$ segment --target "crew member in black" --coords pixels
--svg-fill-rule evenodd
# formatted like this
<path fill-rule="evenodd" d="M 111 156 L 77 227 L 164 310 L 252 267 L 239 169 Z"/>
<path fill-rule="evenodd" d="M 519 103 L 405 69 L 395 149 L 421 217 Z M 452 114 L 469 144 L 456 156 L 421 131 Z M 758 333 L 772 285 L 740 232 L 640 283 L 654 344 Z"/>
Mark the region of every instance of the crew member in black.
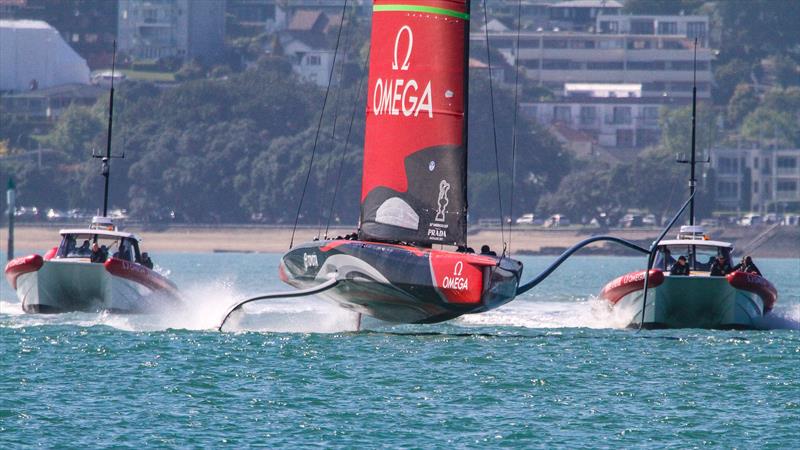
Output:
<path fill-rule="evenodd" d="M 150 257 L 149 256 L 148 252 L 144 252 L 140 255 L 142 260 L 141 264 L 150 269 L 153 269 L 153 263 Z"/>
<path fill-rule="evenodd" d="M 725 255 L 720 254 L 712 264 L 710 270 L 710 276 L 724 276 L 732 272 L 733 270 Z"/>
<path fill-rule="evenodd" d="M 481 248 L 481 255 L 493 256 L 497 256 L 496 252 L 492 251 L 488 245 L 483 245 Z"/>
<path fill-rule="evenodd" d="M 102 263 L 106 260 L 101 249 L 96 242 L 92 244 L 91 251 L 90 261 L 94 263 Z"/>
<path fill-rule="evenodd" d="M 681 255 L 678 259 L 676 263 L 672 265 L 670 272 L 671 275 L 690 275 L 690 270 L 685 256 Z"/>
<path fill-rule="evenodd" d="M 747 255 L 747 256 L 743 257 L 742 262 L 733 267 L 733 271 L 738 271 L 755 274 L 759 276 L 763 276 L 760 271 L 757 267 L 753 262 L 751 256 Z"/>

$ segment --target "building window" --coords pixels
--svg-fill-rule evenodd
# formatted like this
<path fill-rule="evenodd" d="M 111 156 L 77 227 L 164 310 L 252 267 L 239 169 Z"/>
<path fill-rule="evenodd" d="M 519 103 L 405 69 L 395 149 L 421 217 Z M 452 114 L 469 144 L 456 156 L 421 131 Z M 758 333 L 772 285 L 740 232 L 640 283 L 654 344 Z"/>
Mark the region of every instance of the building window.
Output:
<path fill-rule="evenodd" d="M 598 41 L 597 46 L 600 49 L 622 49 L 624 46 L 624 41 L 621 39 L 608 39 L 606 40 L 602 40 Z"/>
<path fill-rule="evenodd" d="M 642 113 L 643 119 L 647 122 L 657 122 L 659 115 L 659 108 L 654 106 L 648 106 L 642 108 Z"/>
<path fill-rule="evenodd" d="M 567 123 L 571 123 L 571 108 L 568 106 L 555 106 L 553 114 L 554 120 Z"/>
<path fill-rule="evenodd" d="M 655 70 L 665 70 L 665 61 L 628 61 L 627 66 L 628 70 L 644 70 L 648 71 Z"/>
<path fill-rule="evenodd" d="M 617 148 L 631 148 L 634 146 L 633 131 L 631 130 L 617 130 L 616 134 L 617 140 Z"/>
<path fill-rule="evenodd" d="M 631 107 L 613 107 L 613 124 L 631 124 Z"/>
<path fill-rule="evenodd" d="M 630 34 L 647 35 L 654 35 L 654 24 L 653 20 L 632 20 L 630 23 Z"/>
<path fill-rule="evenodd" d="M 734 182 L 720 181 L 717 186 L 718 188 L 718 194 L 720 198 L 728 198 L 726 199 L 738 198 L 738 183 Z"/>
<path fill-rule="evenodd" d="M 777 192 L 795 192 L 797 189 L 797 182 L 793 180 L 778 180 L 776 188 Z"/>
<path fill-rule="evenodd" d="M 637 50 L 642 50 L 654 48 L 655 46 L 653 41 L 649 39 L 633 39 L 628 42 L 628 49 Z"/>
<path fill-rule="evenodd" d="M 538 69 L 539 67 L 539 61 L 537 60 L 521 60 L 521 65 L 526 68 L 531 69 Z"/>
<path fill-rule="evenodd" d="M 580 109 L 580 125 L 594 125 L 596 118 L 596 108 L 592 106 L 582 106 Z"/>
<path fill-rule="evenodd" d="M 317 66 L 321 65 L 321 57 L 318 55 L 308 55 L 306 59 L 306 65 L 311 66 Z"/>
<path fill-rule="evenodd" d="M 615 34 L 619 32 L 619 23 L 616 21 L 600 21 L 600 33 L 613 33 Z"/>
<path fill-rule="evenodd" d="M 687 37 L 691 38 L 695 38 L 704 39 L 706 35 L 706 22 L 687 22 Z"/>
<path fill-rule="evenodd" d="M 547 49 L 562 49 L 567 48 L 568 44 L 567 40 L 561 39 L 545 39 L 543 42 L 543 47 Z"/>
<path fill-rule="evenodd" d="M 797 159 L 794 157 L 782 156 L 777 157 L 776 167 L 779 169 L 795 169 L 797 166 Z"/>
<path fill-rule="evenodd" d="M 759 183 L 757 182 L 753 182 L 753 193 L 758 194 L 759 188 Z"/>
<path fill-rule="evenodd" d="M 570 60 L 552 59 L 545 59 L 542 63 L 542 69 L 549 70 L 566 70 L 570 69 L 573 65 Z M 580 68 L 580 63 L 575 63 L 579 66 L 576 68 Z"/>
<path fill-rule="evenodd" d="M 723 157 L 718 159 L 718 170 L 720 174 L 737 174 L 739 170 L 738 162 L 738 158 L 727 158 Z"/>
<path fill-rule="evenodd" d="M 623 70 L 624 66 L 623 62 L 611 61 L 607 61 L 603 62 L 587 62 L 587 70 Z"/>
<path fill-rule="evenodd" d="M 569 42 L 569 47 L 575 49 L 595 49 L 595 42 L 591 40 L 573 40 Z"/>
<path fill-rule="evenodd" d="M 658 35 L 674 35 L 678 33 L 677 28 L 677 22 L 659 22 L 658 27 Z"/>

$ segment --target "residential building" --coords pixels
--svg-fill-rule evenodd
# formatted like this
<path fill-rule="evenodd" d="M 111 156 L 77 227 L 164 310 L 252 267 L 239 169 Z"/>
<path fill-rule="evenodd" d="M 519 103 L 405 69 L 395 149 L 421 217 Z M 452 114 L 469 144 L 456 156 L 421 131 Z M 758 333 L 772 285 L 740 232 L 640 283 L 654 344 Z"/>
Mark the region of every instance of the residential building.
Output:
<path fill-rule="evenodd" d="M 564 131 L 565 127 L 593 137 L 596 143 L 602 147 L 616 149 L 638 149 L 657 143 L 660 137 L 659 118 L 660 109 L 665 106 L 672 107 L 676 104 L 667 104 L 663 98 L 649 98 L 642 95 L 642 84 L 614 84 L 566 83 L 562 94 L 555 100 L 520 104 L 521 111 L 524 115 L 534 118 L 540 123 L 546 126 L 558 125 L 562 135 L 567 135 Z M 679 105 L 688 105 L 687 101 L 674 99 Z"/>
<path fill-rule="evenodd" d="M 554 30 L 563 31 L 594 31 L 597 18 L 602 15 L 606 16 L 619 14 L 623 6 L 621 2 L 614 0 L 571 0 L 550 4 L 547 8 L 549 15 L 549 27 Z"/>
<path fill-rule="evenodd" d="M 331 68 L 334 63 L 334 46 L 327 40 L 326 35 L 331 25 L 338 25 L 339 15 L 333 21 L 327 14 L 320 10 L 298 10 L 294 14 L 284 30 L 279 33 L 280 42 L 283 53 L 291 59 L 293 70 L 302 77 L 321 86 L 327 86 L 329 77 L 331 73 Z"/>
<path fill-rule="evenodd" d="M 119 0 L 118 31 L 118 44 L 120 50 L 137 59 L 156 59 L 166 57 L 178 57 L 184 59 L 196 59 L 206 62 L 212 62 L 220 57 L 224 49 L 225 23 L 225 1 L 157 0 Z"/>
<path fill-rule="evenodd" d="M 42 89 L 70 83 L 89 84 L 90 71 L 85 59 L 81 57 L 72 49 L 55 28 L 42 21 L 26 20 L 0 20 L 0 92 L 19 91 Z"/>
<path fill-rule="evenodd" d="M 769 212 L 800 212 L 800 148 L 719 148 L 711 151 L 711 166 L 714 170 L 716 207 L 721 210 L 747 212 L 757 212 L 763 214 Z"/>
<path fill-rule="evenodd" d="M 54 122 L 69 106 L 74 105 L 90 106 L 95 104 L 100 97 L 108 93 L 107 89 L 92 85 L 78 84 L 65 84 L 53 87 L 6 94 L 0 97 L 0 108 L 5 116 L 17 120 L 30 123 L 39 123 L 44 124 Z"/>
<path fill-rule="evenodd" d="M 520 32 L 518 56 L 516 46 L 517 30 L 488 32 L 491 46 L 502 54 L 508 63 L 514 65 L 517 57 L 526 77 L 556 92 L 562 91 L 565 83 L 641 83 L 642 97 L 691 98 L 693 81 L 694 36 L 699 38 L 697 53 L 697 78 L 698 98 L 710 99 L 712 51 L 708 46 L 708 18 L 704 16 L 642 16 L 598 15 L 595 19 L 595 27 L 599 28 L 599 32 L 565 31 L 524 31 Z M 470 37 L 472 45 L 479 48 L 485 45 L 484 32 L 473 32 Z"/>

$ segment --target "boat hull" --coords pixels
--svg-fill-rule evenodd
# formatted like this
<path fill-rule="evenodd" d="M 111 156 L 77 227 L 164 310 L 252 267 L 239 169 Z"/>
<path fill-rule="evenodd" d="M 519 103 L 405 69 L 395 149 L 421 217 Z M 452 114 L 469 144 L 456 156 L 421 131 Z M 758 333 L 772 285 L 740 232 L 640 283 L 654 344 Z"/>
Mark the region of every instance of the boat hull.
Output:
<path fill-rule="evenodd" d="M 500 306 L 514 299 L 522 270 L 522 264 L 512 259 L 418 248 L 407 246 L 361 241 L 336 240 L 312 242 L 295 248 L 282 257 L 280 275 L 283 281 L 297 288 L 304 289 L 315 286 L 336 276 L 340 281 L 336 286 L 319 294 L 343 307 L 384 321 L 398 323 L 434 323 L 452 319 L 461 315 L 486 311 Z"/>
<path fill-rule="evenodd" d="M 147 313 L 181 305 L 175 286 L 163 277 L 139 264 L 109 258 L 104 265 L 85 261 L 74 261 L 54 259 L 44 261 L 36 254 L 15 265 L 13 260 L 6 269 L 6 275 L 10 283 L 15 289 L 23 309 L 27 313 L 42 313 L 46 314 L 78 311 L 87 312 L 108 311 L 116 313 Z"/>
<path fill-rule="evenodd" d="M 644 310 L 644 321 L 642 325 L 642 302 L 644 298 L 644 291 L 642 285 L 635 289 L 631 289 L 616 299 L 607 294 L 614 289 L 604 289 L 602 296 L 612 304 L 616 313 L 628 318 L 628 327 L 659 328 L 749 329 L 757 329 L 761 318 L 772 306 L 775 298 L 764 298 L 751 290 L 737 288 L 726 277 L 694 276 L 675 276 L 665 275 L 660 283 L 655 283 L 656 287 L 648 288 L 647 304 Z"/>

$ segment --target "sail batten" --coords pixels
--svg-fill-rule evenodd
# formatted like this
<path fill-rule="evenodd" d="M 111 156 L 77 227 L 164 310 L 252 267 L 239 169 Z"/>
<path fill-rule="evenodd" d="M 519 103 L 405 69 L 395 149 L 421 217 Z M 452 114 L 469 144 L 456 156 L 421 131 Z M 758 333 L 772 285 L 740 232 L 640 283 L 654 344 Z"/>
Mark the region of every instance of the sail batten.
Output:
<path fill-rule="evenodd" d="M 421 245 L 440 244 L 465 245 L 467 216 L 466 186 L 467 150 L 466 140 L 467 68 L 469 6 L 467 1 L 435 0 L 376 1 L 374 5 L 367 105 L 367 118 L 362 186 L 360 235 L 362 239 L 409 242 Z"/>

